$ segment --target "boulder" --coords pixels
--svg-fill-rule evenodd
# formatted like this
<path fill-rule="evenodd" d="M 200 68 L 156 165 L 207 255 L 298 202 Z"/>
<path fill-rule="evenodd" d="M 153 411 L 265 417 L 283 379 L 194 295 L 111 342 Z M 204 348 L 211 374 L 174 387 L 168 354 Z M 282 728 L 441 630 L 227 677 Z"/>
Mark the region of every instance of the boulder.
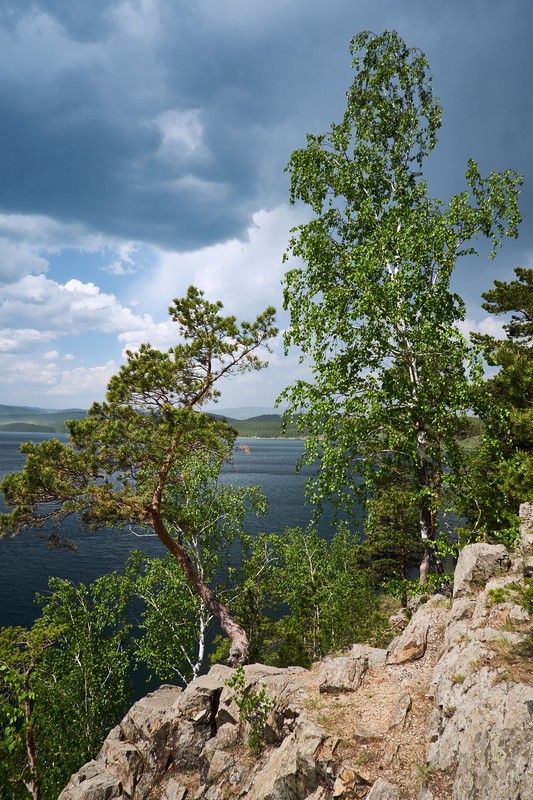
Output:
<path fill-rule="evenodd" d="M 416 612 L 423 605 L 429 601 L 430 597 L 426 594 L 420 594 L 414 596 L 410 598 L 407 605 L 408 611 L 412 614 Z"/>
<path fill-rule="evenodd" d="M 187 788 L 180 784 L 179 780 L 171 776 L 170 779 L 164 782 L 162 786 L 162 792 L 160 800 L 185 800 L 187 793 Z"/>
<path fill-rule="evenodd" d="M 334 798 L 353 797 L 357 787 L 365 786 L 369 785 L 368 777 L 363 774 L 361 770 L 356 770 L 350 767 L 341 768 L 333 786 L 332 797 Z"/>
<path fill-rule="evenodd" d="M 352 692 L 356 691 L 368 666 L 368 660 L 365 658 L 354 658 L 349 656 L 347 657 L 327 658 L 321 662 L 319 670 L 319 689 L 320 693 L 331 693 Z"/>
<path fill-rule="evenodd" d="M 230 769 L 235 763 L 233 756 L 229 753 L 221 750 L 215 750 L 208 764 L 206 764 L 206 770 L 204 780 L 205 784 L 210 785 L 218 782 L 224 775 L 228 773 Z"/>
<path fill-rule="evenodd" d="M 399 697 L 390 720 L 389 723 L 389 731 L 392 731 L 396 729 L 402 730 L 405 726 L 408 714 L 412 705 L 412 699 L 410 694 L 406 692 Z"/>
<path fill-rule="evenodd" d="M 282 715 L 293 717 L 300 708 L 301 702 L 310 688 L 317 686 L 317 679 L 315 674 L 304 668 L 298 667 L 278 668 L 260 664 L 254 664 L 245 666 L 245 688 L 249 691 L 258 691 L 265 685 L 269 698 L 276 698 L 276 710 Z M 217 727 L 225 723 L 237 724 L 239 719 L 239 710 L 235 702 L 235 690 L 226 685 L 227 677 L 224 682 L 220 696 L 216 719 Z M 228 678 L 234 672 L 228 668 L 223 668 L 228 670 Z"/>
<path fill-rule="evenodd" d="M 533 745 L 531 735 L 533 719 L 533 687 L 523 684 L 515 684 L 504 681 L 497 683 L 489 667 L 483 667 L 465 677 L 460 683 L 452 683 L 446 692 L 442 686 L 435 699 L 439 716 L 428 755 L 432 767 L 438 770 L 455 770 L 453 798 L 490 798 L 494 800 L 523 797 L 533 797 Z"/>
<path fill-rule="evenodd" d="M 367 797 L 367 800 L 400 800 L 400 796 L 397 788 L 386 780 L 379 778 L 373 785 Z"/>
<path fill-rule="evenodd" d="M 197 766 L 199 755 L 211 733 L 211 719 L 204 711 L 210 707 L 204 681 L 198 679 L 200 686 L 193 702 L 190 696 L 195 690 L 190 691 L 188 695 L 178 687 L 165 685 L 135 703 L 118 726 L 112 730 L 106 739 L 97 760 L 89 763 L 73 776 L 69 784 L 60 795 L 61 800 L 107 800 L 113 798 L 144 800 L 149 796 L 154 785 L 161 781 L 171 763 L 185 769 Z M 219 682 L 214 679 L 212 693 L 220 689 Z M 185 717 L 180 717 L 180 708 L 183 700 Z M 191 721 L 186 717 L 193 714 L 199 719 Z"/>
<path fill-rule="evenodd" d="M 508 571 L 511 562 L 507 550 L 504 545 L 491 545 L 484 543 L 475 543 L 464 547 L 459 556 L 454 575 L 453 598 L 457 598 L 474 594 L 476 590 L 484 586 L 490 578 L 500 575 Z"/>
<path fill-rule="evenodd" d="M 219 700 L 228 680 L 233 676 L 233 670 L 222 665 L 216 665 L 207 675 L 203 675 L 193 680 L 181 694 L 178 703 L 180 717 L 195 723 L 214 724 L 219 705 Z"/>
<path fill-rule="evenodd" d="M 350 653 L 352 658 L 363 659 L 367 662 L 368 669 L 373 669 L 381 667 L 386 663 L 387 655 L 387 650 L 366 645 L 360 644 L 356 644 L 352 646 Z"/>
<path fill-rule="evenodd" d="M 425 654 L 430 621 L 430 614 L 426 611 L 426 606 L 422 606 L 416 614 L 411 619 L 409 623 L 401 635 L 391 643 L 387 657 L 387 663 L 392 664 L 397 664 L 422 658 Z"/>
<path fill-rule="evenodd" d="M 101 765 L 96 761 L 92 761 L 87 764 L 77 773 L 72 776 L 68 784 L 60 794 L 57 800 L 112 800 L 115 798 L 123 798 L 122 786 L 119 780 L 115 777 L 104 772 Z"/>
<path fill-rule="evenodd" d="M 145 768 L 145 754 L 142 747 L 138 747 L 130 742 L 121 740 L 121 731 L 118 725 L 108 736 L 103 745 L 99 758 L 103 765 L 104 769 L 118 779 L 125 793 L 133 796 L 140 779 Z M 166 750 L 163 756 L 163 762 L 168 761 L 169 750 Z M 158 752 L 156 758 L 162 754 Z M 155 761 L 152 760 L 152 768 Z"/>
<path fill-rule="evenodd" d="M 272 750 L 262 769 L 254 774 L 252 784 L 246 800 L 296 800 L 305 798 L 317 790 L 320 783 L 320 764 L 316 762 L 315 758 L 319 749 L 330 738 L 322 727 L 304 719 L 299 719 L 293 732 L 285 739 L 279 748 Z"/>

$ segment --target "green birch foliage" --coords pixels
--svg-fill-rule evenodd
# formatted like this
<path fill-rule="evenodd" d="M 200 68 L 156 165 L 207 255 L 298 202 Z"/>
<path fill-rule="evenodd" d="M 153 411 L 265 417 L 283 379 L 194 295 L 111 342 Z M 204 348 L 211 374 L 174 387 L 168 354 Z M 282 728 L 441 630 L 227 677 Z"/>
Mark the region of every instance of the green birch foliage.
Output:
<path fill-rule="evenodd" d="M 315 529 L 287 528 L 283 534 L 262 534 L 250 541 L 250 549 L 245 557 L 235 605 L 239 619 L 250 633 L 251 654 L 260 661 L 281 666 L 296 665 L 309 666 L 314 660 L 354 643 L 379 637 L 382 623 L 374 579 L 366 556 L 358 542 L 359 537 L 340 525 L 331 542 L 327 542 Z"/>
<path fill-rule="evenodd" d="M 443 473 L 456 471 L 460 454 L 456 445 L 457 416 L 469 406 L 469 378 L 479 375 L 468 346 L 456 325 L 464 316 L 464 302 L 451 290 L 450 281 L 458 257 L 476 253 L 471 241 L 482 235 L 491 241 L 493 257 L 503 236 L 516 236 L 520 218 L 517 201 L 521 177 L 511 170 L 482 177 L 475 162 L 469 161 L 466 172 L 467 190 L 453 196 L 447 204 L 431 197 L 421 168 L 435 145 L 442 109 L 433 95 L 428 61 L 419 50 L 409 49 L 397 33 L 387 31 L 378 36 L 363 32 L 350 42 L 355 76 L 348 92 L 345 117 L 327 133 L 308 134 L 306 146 L 293 152 L 288 165 L 291 181 L 291 201 L 307 203 L 313 214 L 311 221 L 294 229 L 285 260 L 295 258 L 285 277 L 284 302 L 291 316 L 284 344 L 299 347 L 313 377 L 297 381 L 280 396 L 307 432 L 307 459 L 320 458 L 320 473 L 311 490 L 311 497 L 318 505 L 328 496 L 355 514 L 359 499 L 356 487 L 364 477 L 364 488 L 371 492 L 383 458 L 396 459 L 404 466 L 417 499 L 420 535 L 424 541 L 435 537 Z"/>
<path fill-rule="evenodd" d="M 44 624 L 60 624 L 66 633 L 46 652 L 36 683 L 36 700 L 40 707 L 39 731 L 43 743 L 40 756 L 43 775 L 50 786 L 54 772 L 53 764 L 62 764 L 61 774 L 57 774 L 56 787 L 61 788 L 65 767 L 72 772 L 97 754 L 105 737 L 124 712 L 131 693 L 128 671 L 131 661 L 130 627 L 126 619 L 126 610 L 130 597 L 129 587 L 118 574 L 102 576 L 88 586 L 56 578 L 50 580 L 51 595 L 39 597 L 43 604 L 42 619 Z"/>
<path fill-rule="evenodd" d="M 50 630 L 37 626 L 30 631 L 20 627 L 4 628 L 0 629 L 0 796 L 17 800 L 35 796 L 40 790 L 40 780 L 37 756 L 36 737 L 35 693 L 33 683 L 34 672 L 45 651 L 62 632 L 57 628 Z"/>
<path fill-rule="evenodd" d="M 125 611 L 129 596 L 128 586 L 119 576 L 109 574 L 86 586 L 59 579 L 50 579 L 50 595 L 40 597 L 42 614 L 30 630 L 19 628 L 0 629 L 0 714 L 5 734 L 0 743 L 0 796 L 15 800 L 32 796 L 29 786 L 32 779 L 38 787 L 42 800 L 55 800 L 71 774 L 97 754 L 105 737 L 123 714 L 130 695 L 128 669 L 131 659 L 129 648 L 129 627 L 126 622 Z"/>

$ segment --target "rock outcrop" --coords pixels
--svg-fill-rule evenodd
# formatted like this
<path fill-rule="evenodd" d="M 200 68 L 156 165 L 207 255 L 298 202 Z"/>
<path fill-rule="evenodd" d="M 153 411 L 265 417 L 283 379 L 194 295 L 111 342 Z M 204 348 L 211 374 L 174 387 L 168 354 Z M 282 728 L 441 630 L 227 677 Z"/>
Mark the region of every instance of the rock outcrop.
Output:
<path fill-rule="evenodd" d="M 277 700 L 264 722 L 262 751 L 254 756 L 247 743 L 247 723 L 241 721 L 234 690 L 227 685 L 234 671 L 219 665 L 183 690 L 167 685 L 137 702 L 107 738 L 98 757 L 73 776 L 58 800 L 341 800 L 355 797 L 368 800 L 528 800 L 533 797 L 533 637 L 530 615 L 519 602 L 519 589 L 533 564 L 533 505 L 521 507 L 522 538 L 519 552 L 511 559 L 504 547 L 476 544 L 463 548 L 456 568 L 452 600 L 438 595 L 425 599 L 386 651 L 356 644 L 348 655 L 326 659 L 310 671 L 300 668 L 277 669 L 256 664 L 246 667 L 246 690 L 254 694 L 264 685 L 269 698 Z"/>

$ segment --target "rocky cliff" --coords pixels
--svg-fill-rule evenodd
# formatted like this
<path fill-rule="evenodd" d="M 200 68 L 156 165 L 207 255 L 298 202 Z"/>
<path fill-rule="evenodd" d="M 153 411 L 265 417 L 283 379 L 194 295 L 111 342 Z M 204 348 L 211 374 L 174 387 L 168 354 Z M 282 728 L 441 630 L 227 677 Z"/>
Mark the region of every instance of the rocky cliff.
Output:
<path fill-rule="evenodd" d="M 533 800 L 533 636 L 530 615 L 519 601 L 525 577 L 533 575 L 533 503 L 521 506 L 522 538 L 520 551 L 510 556 L 504 547 L 477 543 L 464 548 L 456 567 L 452 599 L 436 595 L 419 604 L 387 650 L 355 645 L 350 654 L 324 660 L 310 671 L 299 668 L 277 669 L 260 665 L 246 667 L 244 694 L 249 698 L 266 686 L 266 695 L 276 706 L 254 722 L 263 725 L 261 752 L 251 753 L 246 734 L 260 708 L 248 712 L 248 722 L 240 720 L 238 691 L 227 685 L 234 671 L 219 665 L 183 690 L 167 685 L 136 703 L 107 738 L 98 757 L 74 775 L 58 800 L 276 800 L 323 800 L 351 798 L 374 800 Z"/>

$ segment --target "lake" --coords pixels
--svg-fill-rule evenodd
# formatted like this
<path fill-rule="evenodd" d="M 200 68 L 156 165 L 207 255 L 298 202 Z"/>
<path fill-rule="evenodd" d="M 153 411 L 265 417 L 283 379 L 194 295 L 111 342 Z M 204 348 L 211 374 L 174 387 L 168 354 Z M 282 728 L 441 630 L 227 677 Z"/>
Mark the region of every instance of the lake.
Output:
<path fill-rule="evenodd" d="M 47 593 L 49 577 L 54 576 L 77 582 L 87 583 L 104 574 L 123 570 L 130 551 L 138 548 L 151 556 L 164 555 L 165 549 L 156 537 L 137 537 L 131 533 L 119 530 L 103 530 L 96 532 L 78 529 L 74 523 L 64 530 L 79 546 L 78 552 L 62 549 L 48 549 L 46 533 L 36 530 L 24 531 L 13 539 L 0 539 L 0 627 L 14 625 L 30 626 L 38 615 L 38 608 L 34 601 L 35 592 Z M 311 519 L 311 507 L 305 504 L 305 483 L 313 471 L 313 467 L 303 467 L 300 473 L 296 474 L 296 464 L 303 451 L 303 442 L 296 440 L 270 439 L 239 439 L 237 443 L 249 446 L 249 454 L 236 448 L 233 465 L 224 465 L 221 481 L 240 486 L 260 485 L 268 499 L 269 513 L 261 517 L 249 516 L 246 525 L 247 532 L 282 532 L 286 526 L 306 526 Z M 38 442 L 51 438 L 50 434 L 0 432 L 0 477 L 21 468 L 25 458 L 19 451 L 21 442 L 31 440 Z M 325 515 L 319 528 L 323 535 L 330 536 L 332 516 Z M 67 436 L 56 435 L 60 439 L 66 442 Z"/>

